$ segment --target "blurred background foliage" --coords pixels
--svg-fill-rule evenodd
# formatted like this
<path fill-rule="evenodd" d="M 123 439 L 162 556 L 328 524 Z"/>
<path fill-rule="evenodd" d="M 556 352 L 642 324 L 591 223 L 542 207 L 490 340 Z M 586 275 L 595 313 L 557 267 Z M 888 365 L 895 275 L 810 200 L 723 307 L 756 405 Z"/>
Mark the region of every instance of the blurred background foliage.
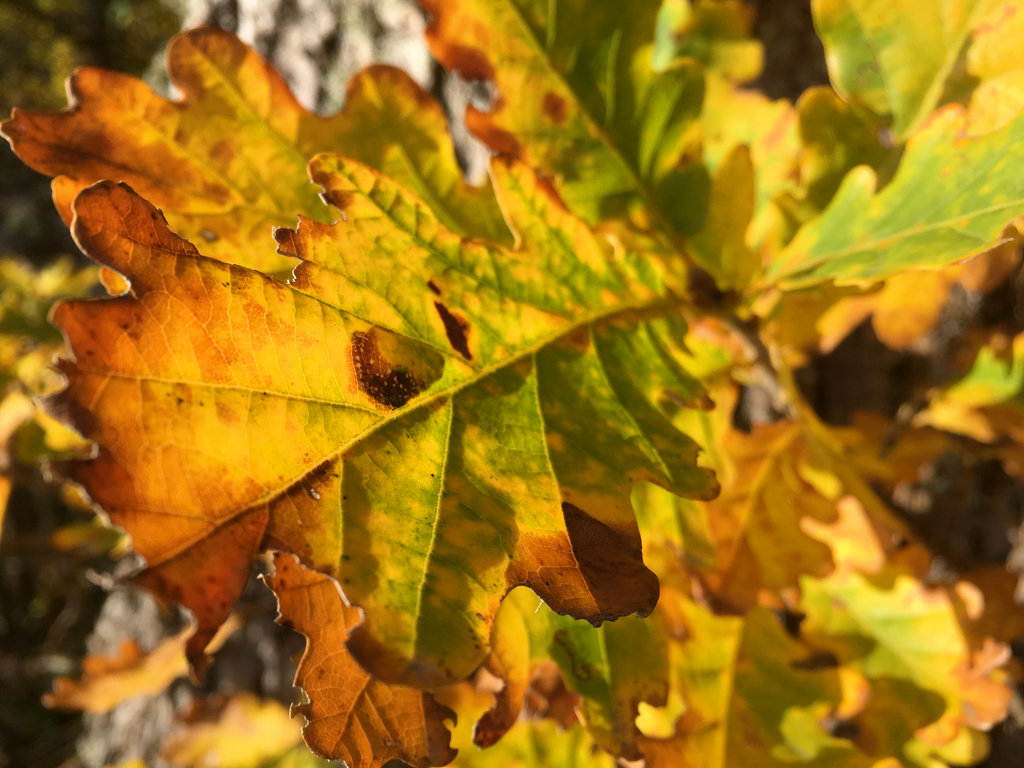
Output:
<path fill-rule="evenodd" d="M 68 104 L 64 84 L 67 75 L 77 66 L 92 65 L 143 76 L 152 71 L 162 71 L 162 51 L 170 37 L 180 30 L 185 10 L 184 2 L 173 0 L 0 0 L 0 49 L 3 53 L 3 63 L 0 67 L 0 114 L 6 117 L 14 106 L 32 109 L 60 109 Z M 35 261 L 48 260 L 57 254 L 76 252 L 67 231 L 49 203 L 49 185 L 43 177 L 27 168 L 9 151 L 0 153 L 0 254 L 15 253 Z"/>

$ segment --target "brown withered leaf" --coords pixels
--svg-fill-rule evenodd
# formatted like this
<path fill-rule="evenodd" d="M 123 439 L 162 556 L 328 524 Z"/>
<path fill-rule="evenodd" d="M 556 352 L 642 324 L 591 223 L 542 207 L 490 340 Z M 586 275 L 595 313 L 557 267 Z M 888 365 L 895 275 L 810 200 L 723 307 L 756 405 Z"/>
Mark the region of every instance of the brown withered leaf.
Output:
<path fill-rule="evenodd" d="M 344 645 L 351 631 L 362 619 L 360 609 L 347 604 L 333 579 L 303 566 L 293 554 L 274 553 L 274 574 L 266 580 L 277 596 L 283 624 L 307 636 L 307 646 L 296 672 L 295 684 L 304 690 L 310 702 L 293 708 L 293 713 L 307 718 L 302 734 L 310 748 L 320 756 L 343 760 L 353 768 L 378 768 L 391 759 L 399 759 L 416 768 L 447 765 L 455 756 L 444 721 L 454 721 L 455 713 L 438 703 L 429 693 L 379 682 L 366 673 L 352 657 Z"/>

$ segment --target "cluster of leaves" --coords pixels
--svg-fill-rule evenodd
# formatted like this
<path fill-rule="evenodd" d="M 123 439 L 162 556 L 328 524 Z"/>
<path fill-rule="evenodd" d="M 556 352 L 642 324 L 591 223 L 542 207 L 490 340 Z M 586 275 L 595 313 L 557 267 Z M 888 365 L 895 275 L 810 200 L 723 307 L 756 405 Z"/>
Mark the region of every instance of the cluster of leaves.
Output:
<path fill-rule="evenodd" d="M 424 0 L 431 50 L 445 68 L 495 84 L 494 104 L 466 112 L 467 126 L 493 151 L 488 182 L 476 187 L 462 179 L 441 108 L 398 70 L 373 66 L 352 79 L 344 111 L 326 119 L 305 112 L 270 66 L 228 34 L 205 27 L 176 38 L 167 54 L 178 101 L 163 100 L 135 79 L 91 68 L 71 77 L 72 107 L 61 113 L 16 112 L 2 130 L 23 162 L 53 176 L 54 199 L 83 251 L 99 264 L 110 298 L 61 302 L 51 316 L 67 339 L 66 388 L 50 402 L 95 446 L 90 457 L 56 464 L 121 528 L 148 564 L 136 579 L 163 599 L 189 607 L 197 622 L 178 648 L 199 672 L 256 559 L 270 549 L 281 622 L 308 638 L 295 681 L 305 692 L 303 737 L 315 753 L 354 765 L 602 765 L 643 758 L 648 766 L 932 766 L 978 762 L 1011 697 L 1008 642 L 1021 631 L 1011 577 L 997 568 L 938 583 L 929 577 L 932 557 L 883 500 L 945 452 L 951 431 L 985 444 L 1010 473 L 1019 473 L 1024 342 L 995 335 L 977 340 L 965 374 L 900 423 L 865 414 L 848 428 L 823 424 L 795 384 L 796 371 L 870 316 L 881 338 L 896 348 L 919 343 L 937 323 L 952 291 L 986 292 L 1015 270 L 1024 184 L 1015 166 L 1024 133 L 1023 61 L 1013 33 L 1024 21 L 1024 3 L 988 0 L 916 7 L 912 26 L 893 5 L 861 0 L 813 3 L 834 82 L 789 104 L 743 88 L 761 69 L 746 7 L 730 0 L 642 0 L 624 16 L 616 5 L 565 0 Z M 766 391 L 779 417 L 743 433 L 732 424 L 740 389 Z M 148 668 L 136 649 L 125 665 Z"/>
<path fill-rule="evenodd" d="M 55 356 L 64 350 L 59 332 L 47 322 L 47 314 L 54 301 L 62 297 L 83 295 L 94 285 L 96 277 L 94 268 L 76 270 L 70 259 L 60 259 L 45 269 L 35 270 L 24 261 L 10 258 L 0 261 L 0 278 L 5 288 L 0 300 L 0 523 L 3 519 L 9 496 L 15 483 L 30 486 L 43 484 L 39 471 L 42 460 L 65 454 L 72 455 L 84 445 L 82 440 L 39 406 L 38 399 L 62 388 L 63 383 L 49 365 Z"/>

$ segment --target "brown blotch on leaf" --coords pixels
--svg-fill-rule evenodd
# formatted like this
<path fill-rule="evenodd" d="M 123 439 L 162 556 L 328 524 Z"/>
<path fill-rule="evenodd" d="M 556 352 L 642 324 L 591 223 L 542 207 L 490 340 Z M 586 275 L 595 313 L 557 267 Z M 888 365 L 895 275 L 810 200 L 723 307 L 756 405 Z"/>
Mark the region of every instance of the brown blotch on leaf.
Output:
<path fill-rule="evenodd" d="M 424 389 L 424 383 L 409 370 L 401 366 L 394 366 L 381 354 L 375 331 L 371 330 L 366 332 L 353 332 L 350 350 L 352 364 L 359 389 L 381 406 L 392 409 L 402 406 Z"/>
<path fill-rule="evenodd" d="M 550 120 L 559 125 L 564 123 L 566 115 L 566 104 L 565 99 L 553 92 L 549 91 L 544 96 L 542 103 L 542 111 Z"/>
<path fill-rule="evenodd" d="M 595 622 L 616 618 L 634 612 L 641 616 L 647 616 L 656 605 L 661 590 L 657 576 L 644 565 L 639 537 L 634 540 L 593 517 L 569 502 L 562 502 L 562 510 L 573 553 L 591 592 L 601 610 L 601 614 Z"/>
<path fill-rule="evenodd" d="M 441 295 L 441 291 L 439 287 L 432 280 L 428 280 L 427 286 L 435 295 L 439 296 Z"/>
<path fill-rule="evenodd" d="M 225 139 L 219 142 L 212 147 L 209 154 L 210 160 L 218 164 L 227 165 L 234 159 L 236 154 L 234 141 Z"/>
<path fill-rule="evenodd" d="M 447 338 L 452 347 L 467 360 L 474 359 L 468 347 L 468 339 L 469 325 L 466 320 L 455 315 L 440 302 L 435 301 L 434 306 L 444 326 Z"/>

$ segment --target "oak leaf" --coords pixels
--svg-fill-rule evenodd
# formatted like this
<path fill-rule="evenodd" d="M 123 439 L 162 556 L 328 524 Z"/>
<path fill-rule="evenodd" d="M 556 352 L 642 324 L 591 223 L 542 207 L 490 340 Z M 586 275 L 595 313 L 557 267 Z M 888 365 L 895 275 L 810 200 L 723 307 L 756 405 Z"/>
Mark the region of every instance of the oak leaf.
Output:
<path fill-rule="evenodd" d="M 752 36 L 754 16 L 753 9 L 736 0 L 726 0 L 712 3 L 687 0 L 665 0 L 658 11 L 653 57 L 655 69 L 662 69 L 678 58 L 692 58 L 701 62 L 705 69 L 738 83 L 752 81 L 761 73 L 764 55 L 763 44 Z"/>
<path fill-rule="evenodd" d="M 452 764 L 453 768 L 534 768 L 538 766 L 570 766 L 574 768 L 613 768 L 619 764 L 610 756 L 597 748 L 585 729 L 578 725 L 564 731 L 553 720 L 526 720 L 518 722 L 497 747 L 483 750 L 462 750 Z"/>
<path fill-rule="evenodd" d="M 651 485 L 637 491 L 638 516 L 644 531 L 658 531 L 644 554 L 653 567 L 668 569 L 658 576 L 676 586 L 691 579 L 698 581 L 713 604 L 735 611 L 745 611 L 772 594 L 775 606 L 792 596 L 804 575 L 827 576 L 838 564 L 827 543 L 835 534 L 832 526 L 845 524 L 848 531 L 857 531 L 851 546 L 871 546 L 871 542 L 884 542 L 877 557 L 883 560 L 892 553 L 894 534 L 906 535 L 906 528 L 890 515 L 868 485 L 874 466 L 859 466 L 836 449 L 847 435 L 809 420 L 756 425 L 749 435 L 730 429 L 712 439 L 717 447 L 714 466 L 723 488 L 719 498 L 700 504 L 672 497 Z M 856 521 L 851 519 L 848 505 L 857 505 Z M 683 566 L 673 566 L 673 558 L 682 559 Z"/>
<path fill-rule="evenodd" d="M 200 629 L 188 647 L 194 660 L 243 587 L 253 556 L 268 545 L 296 553 L 305 564 L 332 575 L 367 616 L 348 639 L 354 656 L 381 680 L 431 686 L 466 678 L 486 656 L 490 624 L 505 591 L 526 583 L 557 610 L 597 622 L 654 608 L 658 581 L 644 565 L 628 491 L 638 480 L 649 480 L 681 493 L 706 498 L 717 491 L 710 474 L 696 466 L 697 445 L 674 427 L 661 408 L 705 405 L 703 392 L 672 358 L 685 330 L 667 274 L 655 257 L 616 251 L 571 215 L 532 173 L 515 164 L 493 166 L 494 186 L 518 241 L 517 250 L 459 237 L 445 229 L 425 204 L 369 167 L 334 156 L 320 156 L 310 165 L 328 200 L 345 214 L 335 226 L 304 219 L 296 231 L 278 231 L 282 249 L 302 259 L 293 285 L 199 255 L 195 247 L 170 232 L 159 213 L 125 186 L 103 182 L 81 193 L 75 204 L 74 235 L 89 256 L 126 277 L 131 290 L 106 300 L 63 303 L 53 312 L 75 358 L 60 365 L 70 384 L 58 402 L 98 447 L 95 459 L 64 467 L 129 534 L 149 565 L 140 582 L 195 612 Z"/>
<path fill-rule="evenodd" d="M 53 177 L 55 203 L 70 224 L 72 201 L 81 190 L 102 178 L 125 182 L 162 210 L 174 232 L 203 246 L 206 255 L 269 272 L 288 271 L 295 263 L 275 252 L 267 235 L 274 226 L 293 226 L 298 214 L 326 219 L 327 214 L 305 172 L 307 160 L 319 151 L 339 151 L 383 170 L 431 201 L 435 214 L 456 231 L 499 239 L 504 237 L 501 219 L 488 188 L 471 188 L 462 178 L 447 132 L 447 121 L 439 105 L 400 70 L 377 65 L 358 73 L 349 83 L 345 109 L 333 117 L 323 118 L 303 109 L 278 73 L 267 62 L 229 33 L 213 27 L 201 27 L 177 36 L 167 48 L 168 75 L 182 97 L 172 102 L 157 95 L 140 79 L 92 67 L 78 69 L 69 80 L 70 106 L 64 112 L 35 112 L 17 109 L 0 129 L 24 163 Z"/>
<path fill-rule="evenodd" d="M 1005 716 L 1009 698 L 1000 668 L 1008 658 L 997 653 L 998 645 L 987 643 L 988 653 L 973 652 L 948 591 L 928 587 L 915 577 L 890 571 L 871 581 L 857 573 L 838 573 L 824 580 L 803 579 L 801 609 L 807 614 L 802 631 L 810 644 L 834 654 L 841 663 L 863 674 L 874 690 L 867 710 L 862 714 L 864 743 L 874 745 L 878 756 L 903 754 L 910 761 L 924 762 L 936 756 L 953 763 L 969 763 L 981 759 L 988 750 L 984 732 Z M 893 707 L 899 710 L 901 728 L 894 719 Z"/>
<path fill-rule="evenodd" d="M 752 218 L 741 233 L 748 245 L 758 253 L 756 264 L 759 273 L 766 254 L 774 253 L 793 236 L 789 213 L 777 205 L 777 200 L 793 190 L 799 176 L 800 146 L 798 127 L 798 110 L 786 99 L 772 100 L 759 91 L 738 87 L 712 72 L 705 74 L 705 90 L 701 118 L 703 158 L 709 172 L 719 176 L 727 159 L 738 151 L 748 150 L 753 166 L 754 198 Z M 704 226 L 714 226 L 714 222 L 705 221 Z M 704 237 L 703 232 L 697 232 L 696 237 Z M 742 207 L 748 206 L 744 198 Z"/>
<path fill-rule="evenodd" d="M 917 424 L 927 424 L 952 433 L 965 435 L 981 442 L 995 443 L 1008 436 L 1015 444 L 1024 433 L 1024 409 L 1020 406 L 1024 398 L 1024 333 L 1010 339 L 998 333 L 978 349 L 972 365 L 961 378 L 934 392 L 925 410 L 916 417 Z"/>
<path fill-rule="evenodd" d="M 926 125 L 910 139 L 898 169 L 890 183 L 878 192 L 878 174 L 866 165 L 855 168 L 847 175 L 825 211 L 802 227 L 785 249 L 766 267 L 765 278 L 789 290 L 832 280 L 842 284 L 867 284 L 909 269 L 934 269 L 981 254 L 1011 247 L 1018 236 L 1013 224 L 1024 210 L 1024 187 L 1011 159 L 1024 134 L 1024 117 L 995 133 L 973 138 L 964 136 L 965 114 L 963 108 L 949 106 L 934 114 Z"/>
<path fill-rule="evenodd" d="M 262 701 L 252 694 L 243 693 L 232 697 L 211 711 L 204 711 L 191 722 L 186 722 L 170 734 L 161 745 L 160 757 L 172 764 L 184 768 L 249 768 L 267 765 L 267 761 L 279 759 L 301 740 L 297 723 L 289 718 L 287 710 L 275 700 Z M 310 760 L 299 765 L 310 765 L 314 761 Z"/>
<path fill-rule="evenodd" d="M 1002 4 L 995 0 L 969 0 L 948 7 L 924 1 L 898 7 L 880 0 L 813 0 L 812 6 L 816 28 L 824 46 L 832 84 L 844 98 L 883 116 L 891 117 L 893 131 L 902 139 L 912 134 L 955 87 L 958 59 L 974 28 L 986 14 Z M 915 20 L 913 24 L 904 23 L 909 16 Z"/>
<path fill-rule="evenodd" d="M 1024 106 L 1024 58 L 1014 42 L 1024 28 L 1024 15 L 1016 4 L 998 3 L 991 6 L 988 13 L 979 16 L 966 57 L 966 70 L 979 81 L 971 93 L 969 107 L 971 133 L 983 133 L 999 129 L 1019 114 Z"/>
<path fill-rule="evenodd" d="M 277 596 L 283 624 L 307 636 L 307 648 L 297 668 L 295 683 L 304 690 L 309 702 L 292 709 L 306 719 L 302 734 L 311 751 L 323 757 L 345 760 L 345 765 L 378 768 L 395 757 L 416 768 L 447 765 L 455 756 L 443 720 L 454 720 L 456 714 L 436 702 L 430 694 L 400 686 L 391 686 L 375 680 L 358 665 L 345 648 L 346 637 L 362 619 L 360 609 L 347 604 L 336 583 L 329 577 L 306 568 L 292 554 L 274 553 L 274 573 L 266 581 Z"/>

